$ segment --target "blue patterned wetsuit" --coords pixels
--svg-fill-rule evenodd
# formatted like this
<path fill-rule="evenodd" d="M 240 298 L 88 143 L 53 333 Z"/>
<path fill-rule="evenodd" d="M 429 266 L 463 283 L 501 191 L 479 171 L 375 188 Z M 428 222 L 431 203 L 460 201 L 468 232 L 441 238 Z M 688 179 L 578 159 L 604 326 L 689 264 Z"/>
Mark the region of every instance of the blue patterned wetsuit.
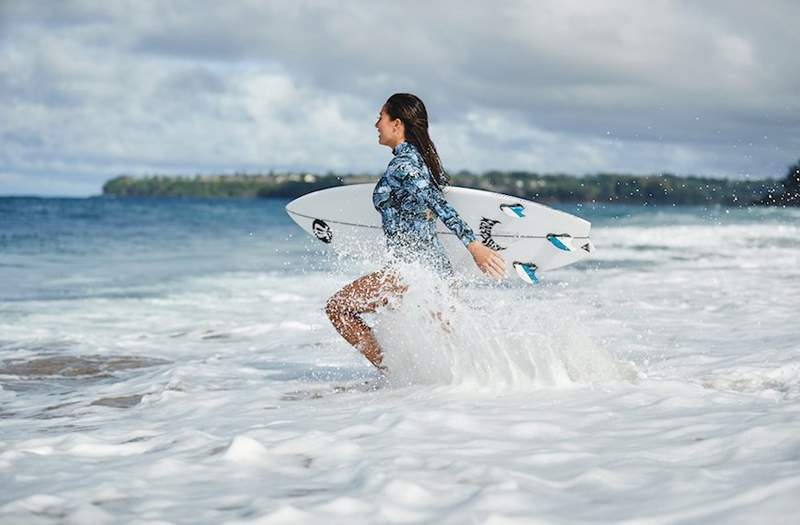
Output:
<path fill-rule="evenodd" d="M 373 193 L 373 204 L 381 216 L 388 249 L 393 257 L 406 262 L 418 261 L 444 274 L 452 274 L 452 266 L 436 233 L 435 217 L 429 217 L 428 210 L 432 210 L 465 245 L 476 239 L 473 231 L 459 216 L 455 209 L 447 203 L 441 191 L 432 181 L 430 172 L 416 147 L 407 141 L 393 148 L 394 157 L 390 162 L 385 173 L 378 182 Z"/>

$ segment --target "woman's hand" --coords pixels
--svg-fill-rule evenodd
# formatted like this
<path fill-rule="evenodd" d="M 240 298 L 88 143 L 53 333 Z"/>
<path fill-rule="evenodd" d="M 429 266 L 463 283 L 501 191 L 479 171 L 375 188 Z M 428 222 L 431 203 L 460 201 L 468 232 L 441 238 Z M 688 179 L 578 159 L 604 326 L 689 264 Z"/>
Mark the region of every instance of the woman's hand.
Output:
<path fill-rule="evenodd" d="M 505 267 L 505 262 L 502 256 L 493 250 L 476 241 L 472 241 L 467 247 L 468 251 L 470 252 L 481 271 L 497 279 L 501 279 L 506 276 Z"/>

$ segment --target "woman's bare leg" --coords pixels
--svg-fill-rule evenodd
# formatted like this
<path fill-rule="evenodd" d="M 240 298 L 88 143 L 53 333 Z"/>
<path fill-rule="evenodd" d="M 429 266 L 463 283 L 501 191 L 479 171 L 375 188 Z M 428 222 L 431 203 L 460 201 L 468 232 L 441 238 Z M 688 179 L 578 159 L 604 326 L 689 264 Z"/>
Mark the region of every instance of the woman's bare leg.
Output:
<path fill-rule="evenodd" d="M 361 319 L 360 314 L 368 312 L 374 312 L 378 307 L 386 305 L 392 296 L 400 296 L 408 287 L 401 284 L 397 276 L 389 271 L 382 270 L 367 275 L 358 279 L 347 285 L 328 300 L 326 307 L 326 313 L 340 335 L 363 354 L 374 366 L 381 370 L 386 369 L 381 365 L 383 357 L 381 350 L 374 335 L 368 325 Z"/>

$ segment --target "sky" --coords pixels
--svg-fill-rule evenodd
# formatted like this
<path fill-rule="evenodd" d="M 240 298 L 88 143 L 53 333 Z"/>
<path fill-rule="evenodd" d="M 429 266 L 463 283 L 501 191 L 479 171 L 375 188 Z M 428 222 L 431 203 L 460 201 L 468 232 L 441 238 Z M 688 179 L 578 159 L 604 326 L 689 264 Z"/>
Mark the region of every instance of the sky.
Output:
<path fill-rule="evenodd" d="M 431 134 L 447 171 L 513 170 L 577 174 L 608 172 L 647 174 L 666 172 L 736 178 L 784 177 L 788 166 L 800 158 L 800 68 L 798 64 L 800 1 L 583 1 L 343 1 L 86 1 L 0 0 L 0 195 L 97 195 L 105 181 L 117 175 L 177 174 L 290 171 L 378 174 L 384 170 L 392 151 L 378 144 L 374 123 L 383 102 L 394 92 L 415 92 L 427 105 Z"/>

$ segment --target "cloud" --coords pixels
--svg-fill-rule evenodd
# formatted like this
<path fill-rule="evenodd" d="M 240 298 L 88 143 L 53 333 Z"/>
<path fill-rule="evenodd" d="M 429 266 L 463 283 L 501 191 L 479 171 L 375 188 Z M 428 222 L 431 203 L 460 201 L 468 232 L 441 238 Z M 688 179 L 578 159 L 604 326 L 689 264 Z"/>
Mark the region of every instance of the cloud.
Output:
<path fill-rule="evenodd" d="M 51 5 L 29 2 L 0 4 L 0 170 L 26 179 L 0 179 L 0 194 L 28 191 L 46 178 L 73 181 L 76 195 L 118 173 L 186 173 L 243 170 L 295 169 L 380 172 L 391 153 L 377 146 L 373 120 L 383 99 L 395 91 L 414 91 L 427 102 L 433 134 L 446 166 L 453 170 L 521 169 L 580 173 L 615 170 L 642 173 L 664 171 L 731 176 L 782 176 L 786 165 L 797 159 L 800 128 L 800 72 L 794 65 L 795 34 L 789 22 L 800 15 L 800 4 L 772 1 L 769 10 L 746 2 L 619 1 L 591 2 L 561 1 L 488 4 L 455 2 L 188 2 L 60 2 Z"/>

